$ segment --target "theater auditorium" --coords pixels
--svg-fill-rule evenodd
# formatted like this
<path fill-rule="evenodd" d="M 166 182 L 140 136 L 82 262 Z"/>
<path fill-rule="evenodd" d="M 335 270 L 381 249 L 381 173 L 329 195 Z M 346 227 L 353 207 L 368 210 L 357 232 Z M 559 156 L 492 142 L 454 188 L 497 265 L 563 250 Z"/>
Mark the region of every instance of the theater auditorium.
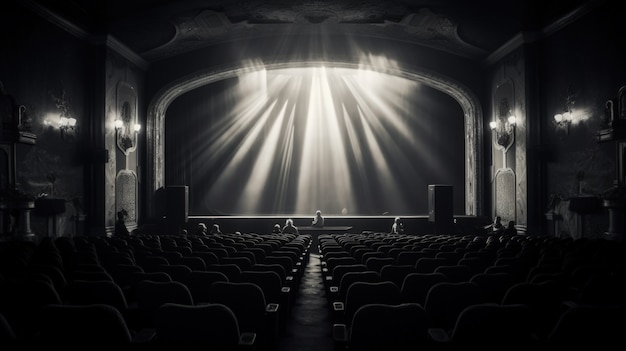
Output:
<path fill-rule="evenodd" d="M 459 350 L 471 347 L 521 349 L 591 345 L 599 349 L 623 349 L 626 344 L 626 243 L 626 24 L 619 0 L 386 0 L 236 0 L 4 0 L 0 8 L 0 349 L 49 347 L 290 351 Z"/>

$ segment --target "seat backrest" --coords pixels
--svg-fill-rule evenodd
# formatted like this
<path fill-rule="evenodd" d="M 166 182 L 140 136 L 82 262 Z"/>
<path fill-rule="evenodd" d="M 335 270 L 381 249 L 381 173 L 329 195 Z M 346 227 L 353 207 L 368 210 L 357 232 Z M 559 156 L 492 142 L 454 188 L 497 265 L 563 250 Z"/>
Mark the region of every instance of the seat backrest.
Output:
<path fill-rule="evenodd" d="M 65 289 L 64 298 L 66 304 L 76 305 L 107 304 L 116 308 L 121 312 L 125 311 L 128 307 L 124 293 L 118 284 L 109 280 L 92 281 L 86 280 L 75 280 L 68 283 Z"/>
<path fill-rule="evenodd" d="M 551 347 L 566 347 L 586 345 L 593 345 L 594 348 L 601 349 L 624 349 L 626 342 L 623 335 L 626 328 L 626 320 L 624 316 L 626 312 L 626 307 L 622 304 L 620 305 L 575 305 L 563 311 L 547 336 L 547 344 Z"/>
<path fill-rule="evenodd" d="M 486 301 L 496 303 L 501 303 L 505 293 L 516 281 L 514 275 L 507 273 L 480 273 L 473 276 L 469 281 L 478 285 L 483 291 L 485 295 Z"/>
<path fill-rule="evenodd" d="M 58 292 L 62 291 L 67 283 L 67 278 L 64 273 L 63 270 L 56 265 L 52 264 L 36 263 L 31 263 L 28 267 L 28 271 L 41 273 L 47 276 L 52 280 L 54 287 Z"/>
<path fill-rule="evenodd" d="M 119 286 L 124 288 L 133 284 L 133 280 L 132 277 L 134 273 L 139 272 L 145 272 L 141 266 L 133 264 L 117 264 L 119 265 L 114 265 L 109 268 L 110 275 L 113 279 Z"/>
<path fill-rule="evenodd" d="M 256 284 L 260 287 L 264 294 L 265 298 L 268 303 L 280 303 L 284 300 L 281 295 L 282 283 L 278 273 L 271 271 L 242 271 L 239 282 L 244 282 Z M 284 306 L 285 309 L 288 306 Z"/>
<path fill-rule="evenodd" d="M 38 323 L 40 324 L 40 333 L 38 341 L 47 347 L 56 346 L 68 346 L 81 347 L 85 349 L 99 348 L 103 346 L 125 346 L 131 343 L 132 337 L 124 318 L 120 311 L 114 307 L 106 304 L 74 305 L 51 304 L 44 307 Z"/>
<path fill-rule="evenodd" d="M 203 258 L 192 256 L 186 256 L 177 260 L 178 263 L 185 266 L 189 267 L 192 271 L 206 271 L 207 266 Z"/>
<path fill-rule="evenodd" d="M 356 259 L 351 256 L 348 256 L 344 257 L 335 257 L 327 258 L 326 261 L 326 266 L 330 275 L 333 271 L 336 266 L 343 265 L 348 265 L 355 264 L 357 263 Z"/>
<path fill-rule="evenodd" d="M 355 312 L 351 324 L 348 349 L 353 351 L 372 350 L 396 350 L 400 351 L 417 350 L 427 345 L 429 341 L 427 332 L 428 328 L 428 316 L 421 305 L 412 303 L 395 305 L 381 304 L 367 304 L 361 307 Z"/>
<path fill-rule="evenodd" d="M 443 258 L 427 257 L 423 257 L 418 259 L 415 265 L 416 272 L 421 273 L 430 273 L 434 272 L 436 268 L 446 265 L 449 262 Z"/>
<path fill-rule="evenodd" d="M 494 261 L 483 257 L 464 257 L 465 258 L 461 258 L 457 263 L 459 265 L 469 266 L 473 274 L 483 273 L 487 267 L 491 265 Z"/>
<path fill-rule="evenodd" d="M 252 271 L 271 271 L 277 273 L 281 279 L 281 282 L 285 283 L 285 282 L 287 278 L 287 273 L 282 265 L 276 264 L 256 264 L 254 265 L 247 270 Z"/>
<path fill-rule="evenodd" d="M 384 258 L 388 257 L 384 252 L 376 251 L 369 251 L 371 252 L 366 252 L 362 254 L 361 259 L 361 263 L 366 264 L 367 264 L 368 259 L 372 258 L 373 257 Z"/>
<path fill-rule="evenodd" d="M 339 284 L 339 301 L 345 301 L 346 295 L 349 288 L 353 283 L 358 282 L 378 282 L 382 281 L 379 273 L 374 271 L 363 271 L 359 272 L 348 272 L 344 274 Z"/>
<path fill-rule="evenodd" d="M 162 282 L 143 280 L 137 284 L 135 293 L 137 305 L 141 312 L 143 321 L 148 327 L 153 325 L 156 311 L 163 303 L 173 303 L 187 305 L 194 305 L 193 297 L 186 285 L 178 281 Z"/>
<path fill-rule="evenodd" d="M 433 285 L 440 282 L 446 282 L 450 280 L 442 273 L 410 273 L 405 278 L 401 287 L 401 295 L 402 301 L 406 303 L 411 302 L 418 303 L 423 306 L 428 292 Z"/>
<path fill-rule="evenodd" d="M 332 271 L 333 284 L 338 285 L 345 274 L 349 272 L 359 272 L 366 271 L 367 267 L 362 264 L 358 264 L 340 264 L 334 267 Z"/>
<path fill-rule="evenodd" d="M 469 281 L 473 275 L 470 267 L 463 265 L 445 265 L 437 267 L 434 271 L 436 273 L 442 273 L 448 277 L 449 281 L 454 282 L 458 282 Z"/>
<path fill-rule="evenodd" d="M 169 265 L 169 261 L 164 257 L 156 255 L 149 255 L 141 257 L 137 257 L 137 264 L 143 268 L 147 272 L 159 272 L 162 265 Z"/>
<path fill-rule="evenodd" d="M 452 330 L 450 337 L 450 341 L 456 345 L 469 346 L 497 346 L 503 349 L 518 349 L 523 346 L 527 347 L 534 341 L 531 332 L 531 320 L 528 306 L 522 304 L 508 305 L 503 305 L 496 303 L 482 303 L 468 306 L 461 311 Z"/>
<path fill-rule="evenodd" d="M 396 260 L 398 264 L 405 265 L 410 265 L 415 266 L 416 263 L 419 258 L 423 257 L 421 252 L 418 251 L 408 250 L 399 253 Z"/>
<path fill-rule="evenodd" d="M 239 344 L 240 332 L 236 316 L 227 306 L 220 304 L 212 304 L 190 305 L 171 303 L 166 303 L 159 307 L 156 313 L 154 325 L 158 342 L 162 347 L 173 346 L 183 349 L 191 347 L 219 347 L 219 349 L 234 349 Z"/>
<path fill-rule="evenodd" d="M 32 325 L 34 320 L 38 319 L 42 308 L 50 304 L 63 304 L 62 299 L 59 293 L 55 289 L 53 284 L 47 276 L 43 275 L 40 280 L 34 277 L 26 277 L 13 281 L 7 281 L 0 284 L 0 310 L 11 326 L 18 339 L 36 332 Z"/>
<path fill-rule="evenodd" d="M 245 282 L 215 282 L 210 286 L 209 303 L 215 303 L 222 304 L 230 308 L 237 318 L 240 330 L 246 332 L 262 333 L 265 320 L 266 301 L 263 292 L 259 286 L 253 283 Z"/>
<path fill-rule="evenodd" d="M 191 257 L 197 257 L 201 258 L 205 262 L 205 266 L 209 266 L 210 265 L 219 263 L 219 258 L 215 253 L 206 251 L 194 251 Z"/>
<path fill-rule="evenodd" d="M 430 317 L 434 327 L 447 329 L 451 329 L 454 325 L 458 316 L 462 310 L 471 305 L 485 302 L 482 291 L 478 285 L 468 282 L 440 282 L 431 287 L 426 297 L 424 307 Z"/>
<path fill-rule="evenodd" d="M 160 266 L 159 271 L 167 273 L 174 281 L 184 282 L 189 274 L 192 270 L 188 266 L 180 264 L 169 264 Z"/>
<path fill-rule="evenodd" d="M 233 264 L 238 266 L 242 271 L 245 270 L 249 269 L 253 264 L 253 263 L 248 257 L 236 256 L 232 255 L 228 257 L 224 257 L 220 259 L 220 264 Z"/>
<path fill-rule="evenodd" d="M 394 305 L 400 304 L 400 290 L 398 286 L 393 283 L 388 281 L 374 282 L 368 282 L 360 281 L 351 284 L 347 291 L 344 303 L 345 303 L 345 321 L 347 324 L 351 323 L 354 313 L 361 307 L 367 304 L 374 303 Z"/>
<path fill-rule="evenodd" d="M 389 264 L 382 267 L 380 271 L 381 279 L 391 281 L 397 285 L 397 286 L 402 287 L 404 280 L 408 274 L 416 272 L 414 266 L 410 265 Z"/>
<path fill-rule="evenodd" d="M 189 288 L 195 304 L 201 303 L 205 303 L 209 301 L 210 288 L 213 283 L 218 281 L 227 282 L 229 281 L 227 276 L 223 273 L 215 271 L 193 271 L 187 276 L 187 280 L 183 283 Z"/>
<path fill-rule="evenodd" d="M 241 251 L 253 253 L 255 261 L 254 259 L 255 264 L 257 264 L 262 263 L 265 258 L 267 255 L 264 249 L 257 247 L 249 247 Z"/>
<path fill-rule="evenodd" d="M 518 282 L 509 287 L 505 293 L 501 301 L 502 305 L 517 304 L 524 304 L 529 306 L 532 318 L 535 333 L 540 337 L 546 337 L 549 332 L 560 316 L 562 303 L 565 293 L 559 284 L 551 282 L 540 283 Z"/>
<path fill-rule="evenodd" d="M 228 277 L 229 281 L 238 281 L 241 274 L 242 270 L 238 265 L 233 263 L 225 264 L 220 263 L 218 264 L 214 264 L 207 267 L 207 271 L 215 271 L 220 272 L 224 274 Z"/>
<path fill-rule="evenodd" d="M 394 259 L 390 257 L 371 257 L 366 260 L 365 265 L 367 266 L 368 270 L 376 271 L 380 273 L 382 268 L 387 265 L 397 264 L 396 263 Z"/>

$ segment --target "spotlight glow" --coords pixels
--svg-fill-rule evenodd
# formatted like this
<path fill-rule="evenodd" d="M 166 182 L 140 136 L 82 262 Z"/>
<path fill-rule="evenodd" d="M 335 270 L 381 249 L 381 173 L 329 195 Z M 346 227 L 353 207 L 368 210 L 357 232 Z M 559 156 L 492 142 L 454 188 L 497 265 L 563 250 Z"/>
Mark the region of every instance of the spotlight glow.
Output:
<path fill-rule="evenodd" d="M 320 208 L 325 215 L 412 215 L 427 212 L 415 204 L 425 204 L 428 183 L 447 183 L 464 184 L 464 172 L 455 172 L 441 160 L 441 152 L 458 162 L 453 169 L 464 170 L 463 129 L 463 116 L 459 107 L 459 117 L 444 128 L 455 129 L 461 148 L 451 149 L 450 145 L 431 124 L 437 117 L 425 107 L 420 95 L 421 86 L 417 82 L 371 70 L 319 66 L 307 68 L 251 71 L 240 77 L 235 89 L 223 97 L 229 106 L 223 115 L 205 117 L 207 132 L 189 142 L 190 158 L 195 178 L 201 178 L 204 183 L 202 193 L 192 191 L 204 208 L 195 208 L 199 215 L 216 208 L 221 214 L 242 215 L 310 215 Z M 369 58 L 382 67 L 393 63 Z"/>

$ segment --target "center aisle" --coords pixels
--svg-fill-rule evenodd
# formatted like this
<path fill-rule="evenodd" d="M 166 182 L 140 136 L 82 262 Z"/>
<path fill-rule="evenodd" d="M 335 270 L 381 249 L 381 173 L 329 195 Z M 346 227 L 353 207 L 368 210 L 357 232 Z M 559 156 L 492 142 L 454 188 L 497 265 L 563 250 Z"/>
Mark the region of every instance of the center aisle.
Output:
<path fill-rule="evenodd" d="M 292 309 L 291 319 L 286 326 L 277 351 L 330 351 L 334 350 L 334 344 L 332 338 L 332 324 L 330 310 L 326 296 L 323 281 L 320 259 L 314 244 L 311 251 L 309 261 L 304 272 L 300 286 L 298 295 Z"/>

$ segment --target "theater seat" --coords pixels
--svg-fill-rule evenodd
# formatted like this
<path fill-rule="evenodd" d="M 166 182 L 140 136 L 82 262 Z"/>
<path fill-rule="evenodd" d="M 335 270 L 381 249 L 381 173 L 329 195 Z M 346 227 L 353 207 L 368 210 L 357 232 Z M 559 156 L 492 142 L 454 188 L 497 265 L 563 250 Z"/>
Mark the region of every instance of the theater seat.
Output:
<path fill-rule="evenodd" d="M 519 349 L 527 348 L 535 342 L 532 337 L 530 312 L 528 306 L 522 304 L 510 305 L 502 305 L 495 303 L 485 303 L 466 306 L 461 312 L 450 332 L 440 328 L 429 328 L 429 334 L 433 340 L 441 344 L 447 343 L 453 349 L 464 349 L 468 347 L 487 347 L 491 349 L 497 347 L 504 350 Z"/>
<path fill-rule="evenodd" d="M 61 347 L 69 347 L 81 349 L 98 349 L 104 347 L 126 347 L 132 344 L 145 344 L 151 342 L 154 337 L 154 330 L 145 329 L 135 334 L 131 333 L 121 313 L 115 307 L 104 304 L 80 305 L 66 305 L 52 304 L 43 308 L 41 318 L 37 320 L 40 331 L 39 337 L 36 341 L 40 346 L 48 348 Z"/>
<path fill-rule="evenodd" d="M 136 293 L 137 306 L 140 310 L 142 318 L 143 326 L 149 328 L 153 327 L 155 319 L 156 312 L 161 305 L 165 303 L 175 303 L 185 305 L 194 305 L 193 297 L 187 286 L 180 282 L 176 281 L 164 282 L 160 282 L 144 280 L 137 284 Z"/>
<path fill-rule="evenodd" d="M 431 342 L 428 336 L 428 315 L 420 304 L 411 303 L 397 305 L 379 304 L 367 304 L 359 308 L 354 315 L 349 329 L 343 324 L 334 324 L 333 329 L 333 336 L 336 350 L 364 351 L 368 350 L 386 350 L 403 351 L 429 349 Z"/>
<path fill-rule="evenodd" d="M 275 303 L 267 303 L 264 293 L 259 286 L 253 283 L 240 282 L 215 282 L 210 286 L 209 303 L 215 303 L 222 304 L 231 309 L 237 318 L 239 324 L 239 328 L 248 332 L 256 333 L 257 337 L 257 343 L 259 350 L 267 351 L 274 350 L 277 345 L 279 334 L 279 304 Z"/>
<path fill-rule="evenodd" d="M 161 348 L 167 347 L 182 350 L 208 350 L 212 349 L 229 351 L 242 350 L 256 350 L 256 334 L 240 331 L 236 316 L 227 306 L 220 304 L 189 305 L 170 303 L 166 303 L 159 308 L 156 314 L 155 325 L 157 345 Z"/>

